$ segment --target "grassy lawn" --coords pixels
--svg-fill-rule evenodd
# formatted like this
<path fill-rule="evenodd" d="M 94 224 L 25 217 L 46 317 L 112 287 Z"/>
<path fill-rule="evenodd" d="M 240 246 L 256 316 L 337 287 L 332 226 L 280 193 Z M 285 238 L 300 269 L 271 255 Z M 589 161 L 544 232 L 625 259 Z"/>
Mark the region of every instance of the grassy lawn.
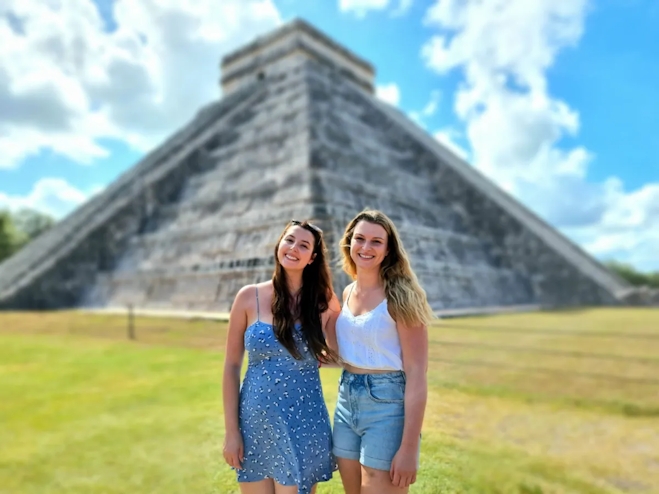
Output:
<path fill-rule="evenodd" d="M 421 472 L 412 493 L 517 493 L 521 494 L 659 492 L 659 310 L 600 309 L 443 320 L 431 329 L 430 395 L 424 429 Z M 233 472 L 222 462 L 221 450 L 223 438 L 221 392 L 222 355 L 226 328 L 225 323 L 148 318 L 136 319 L 137 341 L 128 341 L 125 317 L 68 312 L 0 313 L 0 494 L 221 493 L 238 492 Z M 333 411 L 339 369 L 321 370 L 328 407 Z M 338 475 L 318 488 L 318 494 L 342 492 Z"/>

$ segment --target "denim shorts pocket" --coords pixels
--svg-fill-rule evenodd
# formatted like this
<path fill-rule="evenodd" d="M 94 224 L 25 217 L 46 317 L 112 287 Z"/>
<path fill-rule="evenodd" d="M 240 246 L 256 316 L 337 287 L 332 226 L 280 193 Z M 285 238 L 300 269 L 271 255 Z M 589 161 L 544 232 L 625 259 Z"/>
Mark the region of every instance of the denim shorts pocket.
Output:
<path fill-rule="evenodd" d="M 367 379 L 367 391 L 370 398 L 375 402 L 388 403 L 403 403 L 404 401 L 405 388 L 403 383 L 393 381 L 376 379 L 377 380 Z"/>

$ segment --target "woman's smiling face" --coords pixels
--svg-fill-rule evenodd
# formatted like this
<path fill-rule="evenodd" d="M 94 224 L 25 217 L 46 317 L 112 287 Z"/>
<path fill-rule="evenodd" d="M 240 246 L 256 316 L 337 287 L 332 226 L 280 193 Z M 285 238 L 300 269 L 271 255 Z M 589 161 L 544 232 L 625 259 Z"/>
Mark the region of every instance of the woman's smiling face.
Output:
<path fill-rule="evenodd" d="M 350 255 L 357 268 L 368 269 L 378 268 L 388 253 L 387 234 L 384 228 L 380 225 L 366 221 L 360 221 L 355 227 L 350 246 Z"/>
<path fill-rule="evenodd" d="M 314 257 L 314 248 L 315 240 L 314 236 L 309 230 L 297 225 L 292 225 L 284 234 L 278 246 L 277 255 L 278 260 L 284 269 L 288 269 L 292 270 L 299 269 L 301 270 L 311 263 Z"/>

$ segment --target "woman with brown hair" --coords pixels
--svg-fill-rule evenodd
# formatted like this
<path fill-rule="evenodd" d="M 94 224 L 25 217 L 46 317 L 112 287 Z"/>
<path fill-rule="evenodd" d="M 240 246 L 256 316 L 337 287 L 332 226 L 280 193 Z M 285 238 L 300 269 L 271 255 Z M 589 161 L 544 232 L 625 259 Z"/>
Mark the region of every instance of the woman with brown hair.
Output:
<path fill-rule="evenodd" d="M 331 449 L 331 426 L 322 391 L 318 368 L 320 362 L 333 362 L 337 358 L 326 342 L 325 333 L 329 329 L 333 332 L 335 319 L 341 308 L 333 291 L 322 231 L 311 223 L 292 220 L 286 227 L 275 246 L 275 270 L 271 280 L 242 288 L 237 294 L 231 310 L 224 366 L 223 389 L 225 428 L 224 459 L 236 472 L 242 494 L 286 494 L 315 492 L 315 483 L 329 480 L 337 468 Z M 245 349 L 249 355 L 248 368 L 240 387 L 240 375 Z"/>
<path fill-rule="evenodd" d="M 404 494 L 415 481 L 419 462 L 421 431 L 427 397 L 428 327 L 433 316 L 424 291 L 411 267 L 408 257 L 394 223 L 382 211 L 368 210 L 360 213 L 347 225 L 340 245 L 344 271 L 355 281 L 346 287 L 343 294 L 343 307 L 336 321 L 336 336 L 339 354 L 343 367 L 334 419 L 333 446 L 346 494 Z"/>

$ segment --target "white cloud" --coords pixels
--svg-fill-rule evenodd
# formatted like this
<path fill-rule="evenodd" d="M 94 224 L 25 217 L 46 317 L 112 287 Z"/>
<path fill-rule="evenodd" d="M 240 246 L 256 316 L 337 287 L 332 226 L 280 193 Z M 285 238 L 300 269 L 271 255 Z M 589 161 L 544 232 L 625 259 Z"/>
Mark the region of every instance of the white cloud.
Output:
<path fill-rule="evenodd" d="M 92 0 L 78 0 L 74 2 L 45 2 L 38 0 L 4 0 L 0 6 L 0 106 L 0 167 L 16 167 L 26 157 L 43 149 L 51 149 L 79 162 L 89 162 L 108 153 L 99 143 L 99 138 L 115 138 L 125 141 L 141 150 L 149 149 L 192 116 L 199 107 L 220 95 L 218 83 L 218 64 L 223 54 L 280 23 L 280 17 L 271 0 L 199 0 L 194 2 L 135 0 L 115 0 L 112 10 L 117 29 L 109 33 Z"/>
<path fill-rule="evenodd" d="M 473 1 L 439 0 L 427 12 L 426 23 L 450 30 L 450 35 L 436 35 L 424 46 L 422 53 L 428 65 L 441 73 L 457 68 L 462 69 L 465 80 L 456 93 L 455 108 L 457 116 L 466 123 L 467 134 L 474 150 L 475 165 L 514 192 L 517 181 L 545 181 L 548 165 L 553 175 L 578 174 L 583 176 L 589 155 L 583 148 L 563 152 L 556 145 L 564 135 L 574 135 L 579 129 L 578 114 L 561 101 L 551 98 L 547 91 L 546 70 L 552 63 L 557 52 L 565 46 L 575 44 L 581 35 L 585 12 L 586 0 L 495 0 L 480 2 Z"/>
<path fill-rule="evenodd" d="M 644 270 L 659 270 L 659 183 L 647 184 L 633 191 L 626 191 L 620 179 L 611 177 L 599 187 L 591 197 L 598 197 L 601 210 L 601 221 L 574 228 L 566 228 L 566 233 L 584 246 L 587 250 L 604 259 L 614 259 L 630 263 Z"/>
<path fill-rule="evenodd" d="M 405 14 L 410 9 L 412 5 L 414 0 L 400 0 L 398 7 L 393 11 L 392 12 L 392 16 L 400 16 Z"/>
<path fill-rule="evenodd" d="M 385 10 L 389 7 L 390 1 L 388 0 L 339 0 L 339 11 L 346 13 L 351 13 L 355 15 L 359 18 L 364 18 L 369 11 L 381 11 Z M 396 8 L 390 12 L 392 16 L 400 16 L 405 14 L 409 10 L 413 3 L 413 0 L 400 0 Z"/>
<path fill-rule="evenodd" d="M 441 98 L 441 92 L 438 90 L 431 91 L 429 100 L 421 111 L 411 111 L 408 116 L 415 121 L 418 125 L 425 129 L 427 126 L 425 120 L 430 117 L 434 116 L 439 106 Z"/>
<path fill-rule="evenodd" d="M 23 208 L 35 209 L 48 214 L 59 219 L 68 214 L 95 194 L 102 190 L 102 186 L 96 186 L 87 191 L 80 190 L 70 184 L 66 181 L 60 178 L 42 178 L 34 185 L 32 190 L 28 194 L 23 196 L 17 195 L 10 195 L 0 192 L 0 209 L 17 210 Z"/>
<path fill-rule="evenodd" d="M 379 85 L 376 88 L 376 96 L 386 102 L 394 106 L 398 106 L 400 99 L 400 92 L 399 88 L 396 83 L 387 83 L 389 84 Z"/>
<path fill-rule="evenodd" d="M 441 74 L 458 69 L 463 77 L 455 93 L 454 111 L 463 124 L 472 152 L 473 165 L 593 253 L 601 257 L 616 256 L 641 262 L 640 249 L 650 244 L 659 253 L 659 239 L 646 228 L 652 222 L 647 212 L 656 208 L 658 183 L 632 192 L 625 192 L 619 180 L 614 177 L 602 183 L 588 182 L 588 168 L 596 159 L 593 153 L 582 146 L 566 147 L 562 138 L 577 136 L 580 125 L 578 112 L 563 101 L 551 95 L 546 74 L 561 50 L 577 45 L 582 35 L 588 7 L 588 0 L 436 0 L 426 13 L 425 23 L 439 30 L 421 49 L 427 66 Z M 611 222 L 622 211 L 627 211 L 624 221 Z M 644 228 L 632 218 L 643 218 Z M 659 231 L 659 218 L 652 227 Z"/>
<path fill-rule="evenodd" d="M 469 152 L 460 145 L 455 142 L 455 139 L 461 136 L 459 132 L 454 129 L 450 128 L 446 128 L 435 132 L 434 135 L 435 139 L 445 146 L 456 155 L 462 159 L 466 161 L 469 157 Z"/>
<path fill-rule="evenodd" d="M 421 115 L 425 117 L 429 117 L 435 114 L 438 108 L 439 103 L 441 98 L 441 92 L 438 90 L 433 90 L 429 100 L 425 107 L 421 110 Z"/>

